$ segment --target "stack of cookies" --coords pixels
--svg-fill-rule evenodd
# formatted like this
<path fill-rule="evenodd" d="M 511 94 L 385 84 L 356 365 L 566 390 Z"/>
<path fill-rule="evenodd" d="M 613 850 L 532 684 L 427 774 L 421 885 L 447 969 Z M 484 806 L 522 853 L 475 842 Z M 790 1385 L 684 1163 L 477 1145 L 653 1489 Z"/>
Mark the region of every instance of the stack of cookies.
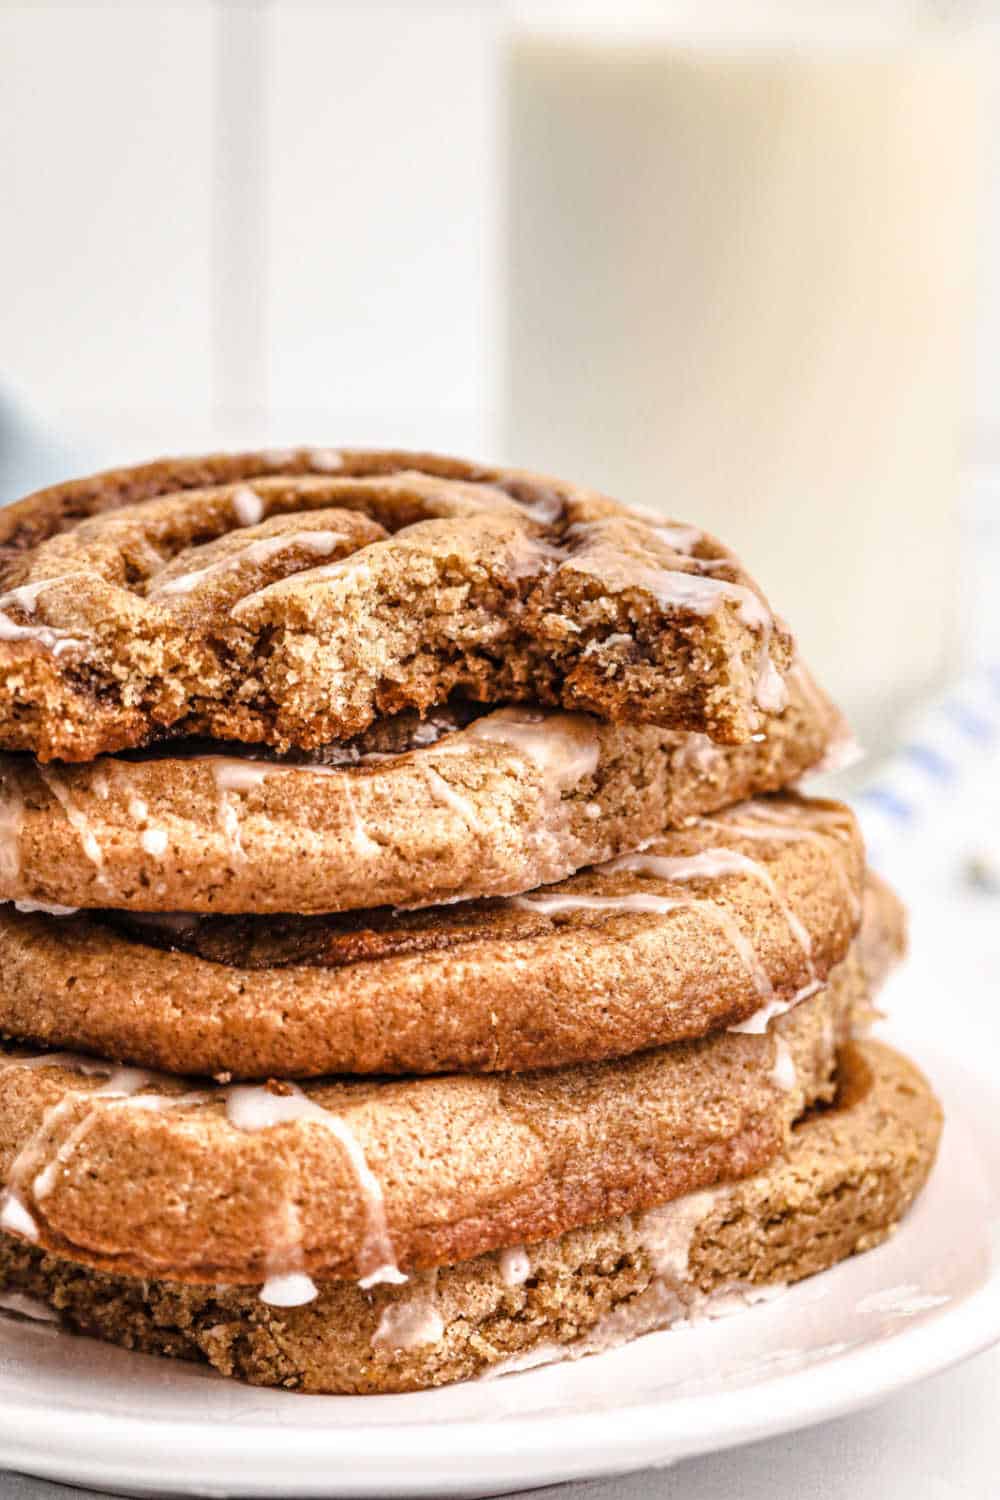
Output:
<path fill-rule="evenodd" d="M 867 874 L 859 831 L 848 808 L 786 790 L 843 744 L 843 723 L 795 656 L 791 636 L 733 555 L 705 533 L 548 478 L 418 454 L 305 449 L 163 462 L 98 475 L 37 494 L 0 514 L 0 1073 L 0 1302 L 131 1348 L 196 1359 L 255 1383 L 323 1392 L 405 1391 L 601 1349 L 652 1329 L 741 1307 L 887 1237 L 922 1185 L 936 1150 L 940 1114 L 926 1083 L 906 1059 L 863 1037 L 878 984 L 903 945 L 903 917 L 892 894 Z"/>

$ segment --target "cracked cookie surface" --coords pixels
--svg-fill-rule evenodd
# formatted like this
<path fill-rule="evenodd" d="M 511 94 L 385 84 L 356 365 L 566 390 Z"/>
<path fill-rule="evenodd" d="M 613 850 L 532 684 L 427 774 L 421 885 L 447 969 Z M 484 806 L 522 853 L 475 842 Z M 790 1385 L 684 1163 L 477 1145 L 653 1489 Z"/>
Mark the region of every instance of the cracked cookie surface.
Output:
<path fill-rule="evenodd" d="M 798 778 L 837 745 L 841 718 L 798 664 L 790 675 L 791 701 L 764 738 L 737 747 L 715 745 L 704 736 L 633 725 L 614 725 L 583 715 L 525 708 L 478 711 L 470 704 L 446 706 L 420 721 L 414 713 L 379 721 L 361 738 L 283 759 L 212 742 L 173 742 L 151 751 L 103 757 L 85 766 L 41 764 L 26 756 L 0 755 L 0 896 L 44 905 L 217 912 L 317 912 L 391 905 L 411 906 L 522 892 L 636 847 L 664 829 Z"/>
<path fill-rule="evenodd" d="M 702 732 L 727 743 L 744 743 L 784 706 L 792 640 L 730 551 L 694 528 L 632 510 L 589 490 L 532 474 L 418 454 L 303 449 L 161 462 L 102 474 L 42 492 L 0 512 L 0 747 L 75 762 L 179 733 L 307 749 L 360 734 L 379 716 L 414 708 L 422 714 L 458 691 L 477 702 L 539 702 L 610 719 Z"/>

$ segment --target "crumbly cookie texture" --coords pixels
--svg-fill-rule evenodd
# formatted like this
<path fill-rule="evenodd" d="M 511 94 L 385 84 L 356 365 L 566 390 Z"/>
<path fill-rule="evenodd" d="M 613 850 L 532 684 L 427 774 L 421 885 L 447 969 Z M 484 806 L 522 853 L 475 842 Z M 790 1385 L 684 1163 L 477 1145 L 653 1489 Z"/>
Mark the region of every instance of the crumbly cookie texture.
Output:
<path fill-rule="evenodd" d="M 144 743 L 168 731 L 308 748 L 360 734 L 380 715 L 412 708 L 424 713 L 456 691 L 482 703 L 537 701 L 610 719 L 704 732 L 723 742 L 744 743 L 783 707 L 792 640 L 731 553 L 696 529 L 631 510 L 591 491 L 540 476 L 417 454 L 301 451 L 170 461 L 110 472 L 41 492 L 0 513 L 0 746 L 73 762 Z"/>
<path fill-rule="evenodd" d="M 543 1238 L 757 1170 L 781 1151 L 792 1122 L 808 1104 L 831 1093 L 837 1043 L 849 1028 L 852 985 L 823 989 L 758 1034 L 730 1033 L 609 1062 L 520 1075 L 456 1076 L 389 1081 L 207 1087 L 80 1059 L 0 1053 L 0 1227 L 98 1268 L 200 1281 L 257 1281 L 282 1272 L 353 1278 L 452 1263 L 513 1243 Z"/>
<path fill-rule="evenodd" d="M 885 1046 L 869 1042 L 843 1050 L 837 1105 L 808 1114 L 793 1130 L 788 1150 L 761 1172 L 739 1183 L 685 1198 L 658 1209 L 417 1275 L 406 1285 L 365 1291 L 348 1282 L 322 1283 L 315 1301 L 289 1308 L 267 1305 L 251 1289 L 103 1275 L 4 1235 L 0 1240 L 0 1285 L 45 1303 L 68 1328 L 134 1349 L 208 1362 L 224 1374 L 257 1384 L 314 1392 L 366 1393 L 413 1390 L 604 1349 L 657 1328 L 751 1302 L 769 1289 L 797 1281 L 877 1244 L 890 1235 L 923 1185 L 935 1157 L 941 1124 L 940 1108 L 918 1069 Z"/>
<path fill-rule="evenodd" d="M 310 764 L 240 754 L 238 745 L 209 742 L 165 743 L 156 755 L 106 756 L 86 765 L 40 765 L 27 756 L 0 755 L 0 897 L 47 904 L 159 911 L 271 912 L 348 910 L 381 905 L 424 905 L 486 895 L 516 894 L 632 849 L 666 828 L 796 780 L 829 753 L 842 731 L 840 716 L 798 663 L 789 674 L 790 701 L 762 738 L 740 746 L 720 746 L 699 735 L 521 706 L 479 714 L 442 707 L 422 721 L 412 712 L 376 722 L 362 739 L 323 748 Z"/>
<path fill-rule="evenodd" d="M 506 1071 L 599 1060 L 686 1039 L 779 1010 L 832 976 L 845 959 L 862 909 L 864 854 L 857 823 L 844 805 L 786 795 L 753 802 L 653 840 L 646 848 L 522 897 L 401 912 L 387 909 L 332 917 L 147 917 L 110 913 L 62 917 L 0 909 L 0 1035 L 83 1050 L 124 1062 L 182 1073 L 265 1078 L 352 1074 Z M 904 914 L 892 893 L 880 885 L 865 901 L 866 915 L 858 939 L 867 959 L 850 958 L 857 988 L 866 995 L 877 987 L 890 953 L 902 945 Z"/>

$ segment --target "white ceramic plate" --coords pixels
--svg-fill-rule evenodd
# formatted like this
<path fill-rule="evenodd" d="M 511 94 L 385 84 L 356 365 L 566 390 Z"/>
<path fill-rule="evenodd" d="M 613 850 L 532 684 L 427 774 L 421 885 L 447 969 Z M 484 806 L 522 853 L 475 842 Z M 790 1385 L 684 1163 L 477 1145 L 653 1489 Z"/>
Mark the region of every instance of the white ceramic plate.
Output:
<path fill-rule="evenodd" d="M 690 1330 L 655 1334 L 602 1356 L 500 1379 L 412 1395 L 362 1398 L 308 1397 L 249 1389 L 184 1364 L 129 1354 L 41 1326 L 0 1318 L 0 1465 L 53 1479 L 131 1493 L 225 1493 L 244 1496 L 478 1496 L 661 1464 L 808 1425 L 862 1407 L 1000 1340 L 1000 1085 L 964 1065 L 932 1056 L 925 1046 L 906 1049 L 928 1069 L 945 1102 L 949 1117 L 940 1160 L 924 1197 L 892 1242 L 736 1317 Z"/>

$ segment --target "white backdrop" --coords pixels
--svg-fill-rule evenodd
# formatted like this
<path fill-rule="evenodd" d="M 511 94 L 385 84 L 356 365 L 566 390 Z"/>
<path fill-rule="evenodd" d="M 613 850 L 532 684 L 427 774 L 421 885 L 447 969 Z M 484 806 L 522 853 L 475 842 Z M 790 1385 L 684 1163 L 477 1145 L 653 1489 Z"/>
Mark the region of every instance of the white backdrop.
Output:
<path fill-rule="evenodd" d="M 502 41 L 507 7 L 499 3 L 383 3 L 379 0 L 188 0 L 18 4 L 0 2 L 0 388 L 79 445 L 87 462 L 256 437 L 403 443 L 496 453 L 502 334 Z M 993 277 L 982 304 L 977 449 L 1000 454 L 1000 396 L 993 368 L 1000 345 L 1000 278 Z M 1000 260 L 1000 191 L 984 226 L 984 264 Z M 1000 128 L 994 130 L 994 176 L 1000 181 Z"/>
<path fill-rule="evenodd" d="M 51 426 L 80 436 L 100 458 L 255 437 L 402 443 L 472 449 L 487 446 L 498 316 L 497 7 L 488 5 L 237 3 L 8 4 L 0 0 L 0 385 Z"/>

